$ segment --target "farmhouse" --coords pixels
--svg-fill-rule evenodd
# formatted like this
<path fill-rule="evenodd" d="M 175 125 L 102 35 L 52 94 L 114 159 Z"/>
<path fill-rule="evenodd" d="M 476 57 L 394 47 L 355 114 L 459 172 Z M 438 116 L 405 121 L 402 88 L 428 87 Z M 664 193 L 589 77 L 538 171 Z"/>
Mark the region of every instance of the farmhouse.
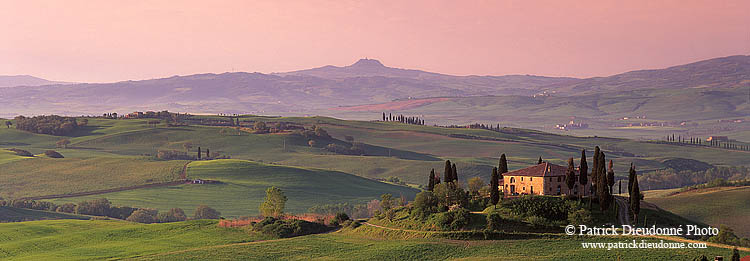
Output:
<path fill-rule="evenodd" d="M 584 188 L 579 182 L 579 170 L 576 168 L 576 184 L 571 192 L 565 183 L 567 167 L 566 167 L 545 162 L 540 164 L 533 166 L 513 171 L 503 174 L 503 180 L 501 185 L 504 195 L 560 195 L 564 194 L 569 195 L 577 195 L 581 190 L 585 196 L 591 186 L 590 179 Z"/>

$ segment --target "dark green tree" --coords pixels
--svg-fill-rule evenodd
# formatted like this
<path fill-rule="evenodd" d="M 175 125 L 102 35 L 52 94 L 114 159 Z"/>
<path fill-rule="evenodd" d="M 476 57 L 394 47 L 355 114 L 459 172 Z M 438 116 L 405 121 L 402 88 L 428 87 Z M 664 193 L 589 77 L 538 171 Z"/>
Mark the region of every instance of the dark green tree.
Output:
<path fill-rule="evenodd" d="M 491 176 L 490 189 L 490 195 L 491 201 L 493 205 L 497 205 L 499 201 L 500 197 L 499 192 L 499 175 L 498 170 L 497 168 L 493 168 Z"/>
<path fill-rule="evenodd" d="M 508 172 L 508 168 L 507 161 L 505 154 L 502 154 L 500 157 L 498 169 L 499 174 L 503 174 Z"/>
<path fill-rule="evenodd" d="M 599 200 L 600 210 L 604 211 L 609 209 L 611 199 L 609 191 L 609 187 L 607 183 L 606 170 L 606 158 L 604 153 L 600 152 L 597 165 L 598 169 L 597 174 L 597 180 L 599 184 L 597 187 L 597 195 Z"/>
<path fill-rule="evenodd" d="M 201 159 L 201 155 L 202 151 L 201 152 L 201 147 L 198 147 L 197 154 L 197 159 L 199 160 Z"/>
<path fill-rule="evenodd" d="M 428 191 L 432 191 L 434 189 L 435 183 L 435 174 L 434 169 L 432 169 L 429 176 L 428 183 Z"/>
<path fill-rule="evenodd" d="M 629 194 L 632 190 L 632 185 L 634 181 L 636 174 L 635 170 L 634 169 L 633 163 L 632 162 L 629 170 L 628 183 L 628 192 Z"/>
<path fill-rule="evenodd" d="M 538 163 L 536 164 L 542 164 L 543 162 L 542 157 L 541 159 L 541 155 L 538 160 Z"/>
<path fill-rule="evenodd" d="M 572 192 L 575 185 L 576 185 L 574 159 L 571 157 L 568 161 L 568 168 L 566 172 L 565 181 L 570 193 L 571 190 Z"/>
<path fill-rule="evenodd" d="M 443 181 L 447 183 L 452 181 L 452 175 L 453 171 L 452 166 L 450 160 L 446 160 L 445 165 L 444 172 L 444 176 Z"/>
<path fill-rule="evenodd" d="M 579 184 L 583 187 L 581 190 L 579 195 L 581 195 L 585 194 L 586 190 L 586 186 L 588 182 L 588 166 L 586 156 L 585 149 L 583 149 L 580 161 L 579 174 Z"/>
<path fill-rule="evenodd" d="M 738 249 L 735 247 L 732 252 L 731 261 L 740 261 L 740 255 Z"/>
<path fill-rule="evenodd" d="M 457 184 L 458 183 L 458 179 L 457 170 L 455 163 L 453 164 L 452 165 L 452 181 Z"/>
<path fill-rule="evenodd" d="M 591 176 L 592 182 L 592 190 L 596 190 L 597 185 L 598 181 L 598 172 L 599 168 L 598 165 L 599 161 L 600 149 L 598 146 L 596 146 L 594 152 L 592 164 Z"/>
<path fill-rule="evenodd" d="M 611 159 L 609 162 L 607 176 L 607 184 L 609 188 L 609 193 L 612 194 L 613 187 L 615 183 L 615 174 L 613 168 L 613 162 Z"/>
<path fill-rule="evenodd" d="M 632 184 L 632 188 L 630 192 L 630 198 L 629 196 L 630 204 L 630 209 L 633 214 L 636 225 L 638 222 L 638 217 L 640 210 L 640 202 L 641 198 L 640 191 L 638 183 L 638 179 L 637 175 L 634 175 Z M 632 171 L 635 172 L 635 170 Z"/>

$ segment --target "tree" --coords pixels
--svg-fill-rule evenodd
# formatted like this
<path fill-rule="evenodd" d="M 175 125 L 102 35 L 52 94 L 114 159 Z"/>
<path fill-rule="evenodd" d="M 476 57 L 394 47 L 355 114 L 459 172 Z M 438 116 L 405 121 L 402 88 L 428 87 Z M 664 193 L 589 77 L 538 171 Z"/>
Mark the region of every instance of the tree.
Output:
<path fill-rule="evenodd" d="M 455 164 L 456 163 L 452 164 L 452 180 L 457 186 L 458 182 L 457 173 L 457 169 Z"/>
<path fill-rule="evenodd" d="M 609 162 L 607 176 L 607 184 L 609 187 L 609 193 L 612 194 L 613 187 L 615 183 L 615 174 L 613 170 L 613 162 L 611 159 Z"/>
<path fill-rule="evenodd" d="M 640 202 L 641 198 L 640 191 L 638 184 L 638 180 L 637 175 L 634 175 L 631 189 L 629 198 L 630 202 L 630 209 L 634 216 L 635 223 L 637 224 L 639 212 L 640 212 Z M 635 170 L 632 171 L 635 172 Z"/>
<path fill-rule="evenodd" d="M 588 182 L 588 165 L 587 163 L 585 149 L 583 149 L 580 161 L 579 172 L 579 184 L 583 186 L 579 195 L 581 195 L 585 194 L 586 190 L 586 186 Z"/>
<path fill-rule="evenodd" d="M 566 172 L 566 176 L 565 178 L 566 184 L 570 192 L 571 191 L 572 191 L 574 187 L 576 182 L 575 177 L 576 177 L 575 172 L 574 160 L 571 156 L 568 161 L 568 168 Z"/>
<path fill-rule="evenodd" d="M 452 166 L 450 160 L 446 160 L 445 165 L 444 172 L 444 176 L 443 181 L 447 183 L 452 181 L 452 175 L 453 171 Z"/>
<path fill-rule="evenodd" d="M 276 217 L 280 217 L 283 213 L 284 208 L 285 204 L 288 199 L 280 189 L 274 186 L 272 186 L 266 190 L 266 196 L 263 203 L 260 206 L 260 211 L 263 216 L 270 217 L 268 216 Z"/>
<path fill-rule="evenodd" d="M 491 201 L 493 205 L 497 205 L 499 201 L 500 196 L 499 193 L 499 175 L 498 170 L 497 168 L 493 168 L 491 177 L 490 188 L 490 195 Z"/>
<path fill-rule="evenodd" d="M 145 224 L 153 223 L 157 221 L 156 214 L 158 212 L 151 210 L 143 209 L 139 209 L 135 211 L 126 219 L 128 221 L 142 223 L 147 223 Z"/>
<path fill-rule="evenodd" d="M 631 165 L 629 170 L 628 185 L 628 192 L 629 194 L 632 190 L 632 187 L 636 174 L 633 163 L 631 161 Z"/>
<path fill-rule="evenodd" d="M 166 212 L 161 212 L 157 214 L 156 219 L 157 222 L 162 223 L 174 222 L 185 221 L 187 218 L 184 212 L 181 208 L 173 208 Z"/>
<path fill-rule="evenodd" d="M 201 149 L 201 147 L 198 147 L 197 154 L 197 159 L 200 160 L 201 158 L 201 152 L 202 154 Z"/>
<path fill-rule="evenodd" d="M 205 205 L 199 205 L 196 209 L 194 215 L 194 219 L 219 219 L 221 214 L 220 212 L 216 210 Z"/>
<path fill-rule="evenodd" d="M 428 183 L 428 191 L 432 191 L 434 189 L 435 183 L 435 174 L 434 169 L 432 169 L 429 176 Z"/>
<path fill-rule="evenodd" d="M 211 158 L 210 153 L 210 151 L 207 147 L 206 150 L 206 158 L 209 159 Z"/>
<path fill-rule="evenodd" d="M 387 211 L 391 209 L 394 205 L 393 198 L 391 194 L 382 194 L 381 196 L 381 200 L 380 204 L 381 208 L 383 211 Z"/>
<path fill-rule="evenodd" d="M 607 183 L 606 170 L 606 158 L 604 153 L 600 152 L 598 159 L 597 168 L 598 166 L 597 177 L 598 184 L 597 187 L 597 195 L 599 199 L 599 204 L 602 211 L 608 210 L 611 200 L 609 192 L 609 187 Z"/>
<path fill-rule="evenodd" d="M 13 125 L 11 121 L 6 121 L 5 124 L 7 128 L 11 128 L 9 127 Z"/>
<path fill-rule="evenodd" d="M 56 147 L 61 148 L 59 147 L 66 148 L 71 142 L 71 141 L 67 139 L 62 139 L 56 142 Z"/>
<path fill-rule="evenodd" d="M 193 146 L 192 142 L 186 142 L 182 144 L 182 145 L 186 152 L 188 152 Z"/>
<path fill-rule="evenodd" d="M 478 197 L 479 195 L 479 191 L 485 184 L 483 180 L 479 177 L 474 177 L 468 180 L 468 189 L 471 194 Z"/>
<path fill-rule="evenodd" d="M 598 177 L 597 173 L 599 169 L 598 166 L 599 161 L 598 159 L 600 154 L 600 150 L 598 146 L 596 146 L 594 152 L 592 164 L 591 176 L 592 180 L 592 189 L 594 189 L 598 184 L 597 185 L 598 181 L 597 179 Z"/>
<path fill-rule="evenodd" d="M 426 218 L 431 214 L 438 212 L 438 200 L 432 192 L 428 191 L 424 191 L 417 194 L 414 200 L 413 204 L 413 208 L 411 213 L 412 217 L 424 220 Z"/>
<path fill-rule="evenodd" d="M 538 160 L 538 163 L 536 164 L 542 164 L 543 162 L 542 157 L 541 159 L 541 155 Z"/>

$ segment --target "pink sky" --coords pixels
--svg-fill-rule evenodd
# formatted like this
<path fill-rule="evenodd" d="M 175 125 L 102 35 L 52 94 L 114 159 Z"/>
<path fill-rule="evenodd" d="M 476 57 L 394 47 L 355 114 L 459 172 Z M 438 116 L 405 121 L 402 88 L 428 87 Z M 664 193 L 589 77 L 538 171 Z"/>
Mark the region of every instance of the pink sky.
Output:
<path fill-rule="evenodd" d="M 330 65 L 344 66 L 364 57 L 379 59 L 387 66 L 418 69 L 458 75 L 476 74 L 481 75 L 528 74 L 577 77 L 604 76 L 636 69 L 658 68 L 716 57 L 750 53 L 750 1 L 381 1 L 52 1 L 0 1 L 0 75 L 29 74 L 53 80 L 88 82 L 104 82 L 209 72 L 244 71 L 270 73 Z"/>

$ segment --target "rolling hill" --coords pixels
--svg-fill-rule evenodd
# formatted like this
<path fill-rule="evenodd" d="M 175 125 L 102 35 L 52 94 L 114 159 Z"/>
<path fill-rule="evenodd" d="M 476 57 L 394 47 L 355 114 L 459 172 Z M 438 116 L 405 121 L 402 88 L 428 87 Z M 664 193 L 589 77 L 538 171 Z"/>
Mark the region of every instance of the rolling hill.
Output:
<path fill-rule="evenodd" d="M 44 79 L 28 75 L 0 75 L 0 88 L 6 87 L 27 86 L 37 86 L 59 84 L 68 84 L 70 83 L 55 81 L 51 81 Z"/>
<path fill-rule="evenodd" d="M 717 227 L 723 224 L 733 228 L 737 235 L 743 237 L 750 237 L 750 227 L 747 226 L 747 220 L 750 219 L 750 187 L 719 187 L 683 192 L 671 195 L 650 197 L 647 196 L 646 201 L 652 203 L 661 208 L 668 210 L 681 216 Z"/>
<path fill-rule="evenodd" d="M 328 66 L 306 70 L 273 74 L 249 73 L 199 74 L 158 79 L 100 84 L 83 84 L 6 88 L 0 89 L 0 100 L 5 106 L 1 116 L 14 116 L 20 114 L 63 114 L 72 115 L 91 114 L 98 115 L 103 112 L 116 111 L 121 113 L 137 110 L 167 110 L 197 113 L 246 113 L 250 112 L 299 113 L 303 114 L 312 110 L 330 115 L 334 113 L 323 109 L 337 107 L 390 102 L 394 100 L 414 98 L 491 96 L 502 96 L 498 102 L 505 100 L 525 103 L 534 110 L 548 110 L 553 106 L 562 106 L 563 111 L 579 107 L 563 100 L 546 102 L 536 109 L 537 101 L 528 101 L 530 96 L 546 91 L 557 96 L 588 95 L 617 91 L 624 102 L 620 105 L 594 109 L 591 113 L 600 116 L 602 112 L 613 115 L 630 113 L 643 102 L 643 98 L 689 100 L 700 106 L 709 106 L 728 102 L 723 94 L 709 95 L 700 100 L 692 100 L 696 93 L 688 92 L 683 95 L 683 90 L 733 92 L 745 93 L 750 83 L 750 56 L 731 56 L 657 70 L 637 71 L 605 77 L 582 79 L 520 75 L 498 76 L 456 76 L 387 67 L 378 61 L 365 59 L 344 67 Z M 747 109 L 747 104 L 733 108 L 716 108 L 717 113 L 737 114 L 733 110 Z M 488 116 L 481 114 L 462 119 L 477 121 L 486 120 Z M 452 120 L 456 118 L 433 113 L 434 120 Z M 497 109 L 493 118 L 514 115 Z M 639 90 L 657 89 L 640 93 Z M 584 99 L 593 99 L 594 95 Z"/>

